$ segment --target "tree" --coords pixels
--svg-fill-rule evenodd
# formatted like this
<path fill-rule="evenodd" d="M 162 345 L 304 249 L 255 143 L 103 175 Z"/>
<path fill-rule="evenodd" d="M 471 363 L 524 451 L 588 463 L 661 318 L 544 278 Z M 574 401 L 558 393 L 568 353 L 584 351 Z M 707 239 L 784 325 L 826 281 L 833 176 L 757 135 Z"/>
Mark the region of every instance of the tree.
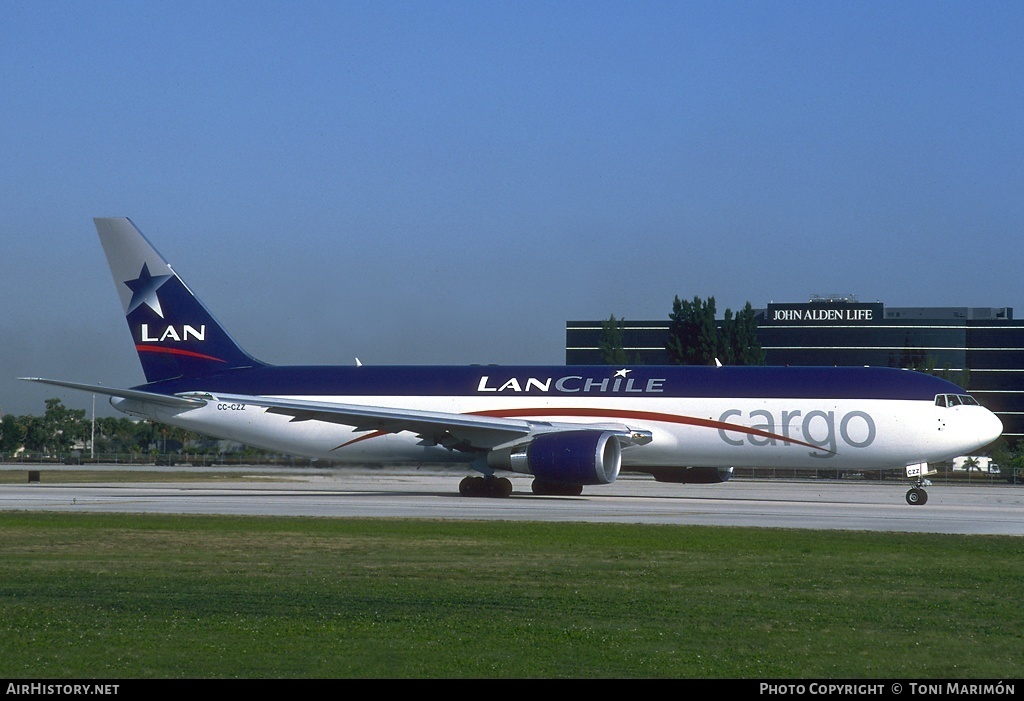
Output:
<path fill-rule="evenodd" d="M 44 430 L 48 436 L 47 445 L 52 447 L 57 451 L 67 450 L 77 441 L 85 437 L 85 409 L 72 410 L 64 406 L 59 398 L 45 399 L 46 409 L 42 420 Z"/>
<path fill-rule="evenodd" d="M 726 309 L 725 320 L 722 326 L 725 350 L 725 354 L 730 360 L 721 359 L 724 364 L 741 365 L 763 365 L 765 361 L 765 354 L 757 337 L 757 326 L 754 309 L 748 300 L 743 309 L 733 316 L 730 309 Z"/>
<path fill-rule="evenodd" d="M 670 364 L 689 365 L 702 365 L 711 364 L 720 354 L 718 330 L 716 324 L 716 313 L 714 296 L 703 301 L 697 296 L 691 301 L 683 301 L 676 295 L 670 317 L 669 339 L 666 344 Z"/>
<path fill-rule="evenodd" d="M 764 353 L 757 338 L 755 315 L 751 305 L 748 301 L 743 309 L 734 315 L 731 309 L 726 309 L 722 324 L 717 324 L 715 298 L 710 296 L 705 302 L 698 297 L 689 302 L 681 300 L 677 296 L 674 301 L 668 340 L 666 344 L 670 364 L 701 365 L 714 364 L 716 360 L 726 365 L 759 365 L 764 363 Z"/>
<path fill-rule="evenodd" d="M 20 448 L 24 445 L 26 433 L 24 422 L 12 414 L 5 414 L 0 422 L 0 453 L 7 454 L 15 453 Z"/>
<path fill-rule="evenodd" d="M 613 314 L 606 321 L 602 322 L 602 331 L 598 346 L 601 354 L 602 363 L 608 365 L 622 365 L 627 363 L 626 353 L 623 347 L 622 319 L 617 320 Z"/>
<path fill-rule="evenodd" d="M 20 418 L 24 431 L 23 445 L 26 450 L 36 453 L 40 453 L 46 450 L 52 436 L 47 429 L 44 421 L 41 417 L 30 415 L 25 415 Z"/>

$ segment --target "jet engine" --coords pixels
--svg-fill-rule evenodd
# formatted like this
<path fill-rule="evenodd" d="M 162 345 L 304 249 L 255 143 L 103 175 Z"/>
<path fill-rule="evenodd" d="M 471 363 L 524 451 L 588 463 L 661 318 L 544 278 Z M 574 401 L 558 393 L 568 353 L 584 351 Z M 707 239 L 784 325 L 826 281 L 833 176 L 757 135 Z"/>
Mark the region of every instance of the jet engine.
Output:
<path fill-rule="evenodd" d="M 733 468 L 695 467 L 680 468 L 646 469 L 642 470 L 651 474 L 657 482 L 662 482 L 700 484 L 709 484 L 727 482 L 732 476 Z"/>
<path fill-rule="evenodd" d="M 527 445 L 513 448 L 493 450 L 488 454 L 487 461 L 490 467 L 532 475 L 544 482 L 579 485 L 609 484 L 618 477 L 621 464 L 621 447 L 616 434 L 610 431 L 586 430 L 576 430 L 542 434 L 536 437 Z"/>

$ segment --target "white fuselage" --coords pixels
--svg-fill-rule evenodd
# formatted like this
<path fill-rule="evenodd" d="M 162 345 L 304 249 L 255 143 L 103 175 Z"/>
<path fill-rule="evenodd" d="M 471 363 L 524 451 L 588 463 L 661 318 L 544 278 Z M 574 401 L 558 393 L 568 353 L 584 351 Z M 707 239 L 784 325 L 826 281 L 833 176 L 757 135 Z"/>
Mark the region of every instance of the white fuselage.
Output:
<path fill-rule="evenodd" d="M 892 399 L 766 399 L 651 397 L 546 397 L 302 396 L 304 400 L 490 416 L 510 416 L 539 422 L 613 424 L 651 432 L 650 443 L 625 447 L 622 453 L 622 467 L 779 467 L 847 470 L 900 468 L 913 463 L 947 460 L 986 444 L 999 434 L 998 420 L 981 406 L 940 407 L 929 401 Z M 111 402 L 121 410 L 177 426 L 284 453 L 357 464 L 460 463 L 470 462 L 474 455 L 423 444 L 421 438 L 409 432 L 354 431 L 350 426 L 322 421 L 296 421 L 244 402 L 211 401 L 199 408 L 181 410 L 125 399 Z"/>

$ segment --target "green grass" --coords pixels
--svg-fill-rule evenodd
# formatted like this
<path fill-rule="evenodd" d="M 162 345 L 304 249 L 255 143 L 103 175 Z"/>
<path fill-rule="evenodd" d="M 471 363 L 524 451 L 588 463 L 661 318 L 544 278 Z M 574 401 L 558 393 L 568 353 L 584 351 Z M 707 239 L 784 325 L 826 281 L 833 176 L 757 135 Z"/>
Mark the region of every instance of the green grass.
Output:
<path fill-rule="evenodd" d="M 3 513 L 0 521 L 0 678 L 429 677 L 1020 678 L 1024 673 L 1024 538 L 661 526 L 132 515 Z"/>

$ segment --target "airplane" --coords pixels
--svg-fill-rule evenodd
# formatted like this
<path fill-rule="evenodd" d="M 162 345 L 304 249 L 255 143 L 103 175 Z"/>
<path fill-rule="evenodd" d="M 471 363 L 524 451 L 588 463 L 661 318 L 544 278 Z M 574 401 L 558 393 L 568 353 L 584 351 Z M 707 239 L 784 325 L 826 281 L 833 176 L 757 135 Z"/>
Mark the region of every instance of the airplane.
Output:
<path fill-rule="evenodd" d="M 673 366 L 377 366 L 274 366 L 256 359 L 236 343 L 129 218 L 94 219 L 147 383 L 126 389 L 41 378 L 20 378 L 109 396 L 112 406 L 127 414 L 286 454 L 359 465 L 461 465 L 480 474 L 463 478 L 458 489 L 463 496 L 508 497 L 513 485 L 500 471 L 533 475 L 532 492 L 539 495 L 579 495 L 585 486 L 611 484 L 623 470 L 646 473 L 663 482 L 711 483 L 728 481 L 737 466 L 868 471 L 903 468 L 913 485 L 906 494 L 907 504 L 924 505 L 927 464 L 970 453 L 994 441 L 1003 432 L 1000 420 L 959 386 L 935 376 L 902 369 L 865 367 Z"/>

